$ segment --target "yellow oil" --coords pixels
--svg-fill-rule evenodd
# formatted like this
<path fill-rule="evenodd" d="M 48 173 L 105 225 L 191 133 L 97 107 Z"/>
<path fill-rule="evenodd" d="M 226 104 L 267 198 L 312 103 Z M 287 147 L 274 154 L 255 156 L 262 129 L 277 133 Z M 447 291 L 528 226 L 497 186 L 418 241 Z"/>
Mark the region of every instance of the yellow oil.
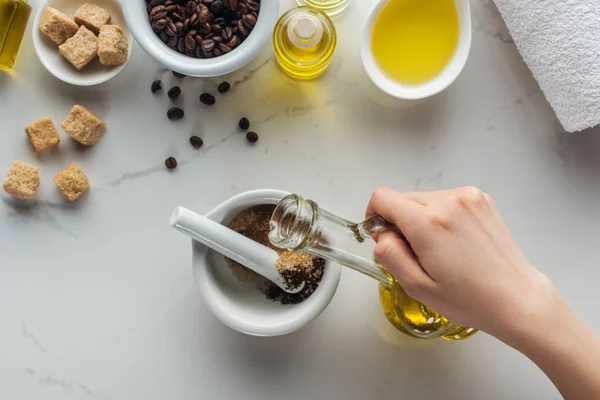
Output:
<path fill-rule="evenodd" d="M 475 334 L 477 330 L 471 328 L 453 325 L 445 318 L 438 313 L 407 295 L 400 285 L 395 280 L 391 287 L 380 283 L 379 292 L 380 302 L 383 310 L 388 320 L 401 332 L 414 337 L 427 339 L 428 338 L 441 337 L 448 340 L 463 340 Z"/>
<path fill-rule="evenodd" d="M 429 81 L 441 73 L 453 56 L 458 45 L 459 35 L 459 19 L 457 10 L 453 0 L 393 0 L 384 7 L 374 24 L 371 41 L 372 53 L 376 62 L 383 72 L 391 78 L 405 84 L 416 85 Z"/>
<path fill-rule="evenodd" d="M 323 11 L 329 15 L 329 16 L 333 16 L 338 14 L 345 10 L 350 4 L 351 0 L 297 0 L 297 4 L 304 6 L 309 6 Z"/>
<path fill-rule="evenodd" d="M 317 78 L 325 72 L 331 63 L 335 49 L 337 40 L 336 33 L 333 23 L 326 14 L 321 11 L 308 7 L 300 7 L 291 10 L 282 16 L 276 25 L 274 32 L 273 40 L 276 59 L 283 71 L 294 78 L 305 80 Z M 301 47 L 292 42 L 288 29 L 290 26 L 290 21 L 302 14 L 307 14 L 317 19 L 322 26 L 322 37 L 317 43 L 309 47 Z"/>
<path fill-rule="evenodd" d="M 0 67 L 9 69 L 13 67 L 31 12 L 31 7 L 25 1 L 19 0 L 0 0 Z"/>

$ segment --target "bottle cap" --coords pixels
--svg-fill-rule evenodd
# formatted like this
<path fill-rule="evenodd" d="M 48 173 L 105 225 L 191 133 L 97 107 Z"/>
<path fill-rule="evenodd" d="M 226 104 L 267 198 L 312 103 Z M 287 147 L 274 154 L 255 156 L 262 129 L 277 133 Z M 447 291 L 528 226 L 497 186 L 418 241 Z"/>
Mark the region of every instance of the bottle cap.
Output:
<path fill-rule="evenodd" d="M 309 13 L 303 13 L 292 17 L 287 28 L 288 37 L 295 46 L 302 48 L 308 48 L 313 47 L 319 43 L 323 36 L 323 26 L 319 18 Z"/>

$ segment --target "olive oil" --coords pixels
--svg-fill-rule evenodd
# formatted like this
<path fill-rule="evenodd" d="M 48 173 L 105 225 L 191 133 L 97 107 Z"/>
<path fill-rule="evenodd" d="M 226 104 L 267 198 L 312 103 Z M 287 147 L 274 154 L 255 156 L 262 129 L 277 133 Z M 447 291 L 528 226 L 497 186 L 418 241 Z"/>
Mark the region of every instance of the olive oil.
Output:
<path fill-rule="evenodd" d="M 395 280 L 391 287 L 380 282 L 379 292 L 380 302 L 384 313 L 389 321 L 400 331 L 411 336 L 424 339 L 439 337 L 436 333 L 444 331 L 442 338 L 453 341 L 466 339 L 476 333 L 477 329 L 453 325 L 444 317 L 435 311 L 407 295 L 400 285 Z"/>
<path fill-rule="evenodd" d="M 31 7 L 24 0 L 0 0 L 0 67 L 8 69 L 12 68 L 14 64 L 27 24 L 31 11 Z"/>
<path fill-rule="evenodd" d="M 371 46 L 373 56 L 380 69 L 392 79 L 404 84 L 415 85 L 421 84 L 434 78 L 441 73 L 452 58 L 458 46 L 459 36 L 459 19 L 457 10 L 453 0 L 393 0 L 382 9 L 374 24 L 372 33 Z"/>
<path fill-rule="evenodd" d="M 313 79 L 323 74 L 330 65 L 335 49 L 337 40 L 335 28 L 328 16 L 321 11 L 307 7 L 301 7 L 291 10 L 282 16 L 275 27 L 273 40 L 276 59 L 284 72 L 297 79 Z"/>
<path fill-rule="evenodd" d="M 351 0 L 297 0 L 297 3 L 302 6 L 309 6 L 321 10 L 331 17 L 338 14 L 345 10 L 350 4 Z"/>

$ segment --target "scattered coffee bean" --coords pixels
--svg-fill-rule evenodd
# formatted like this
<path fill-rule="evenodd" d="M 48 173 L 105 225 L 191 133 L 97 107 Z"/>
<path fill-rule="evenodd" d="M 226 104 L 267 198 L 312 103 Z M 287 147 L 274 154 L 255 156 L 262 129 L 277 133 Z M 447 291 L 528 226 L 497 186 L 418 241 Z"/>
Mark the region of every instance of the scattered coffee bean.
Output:
<path fill-rule="evenodd" d="M 231 86 L 229 83 L 230 82 L 225 81 L 218 85 L 218 92 L 222 94 L 226 93 L 230 90 Z"/>
<path fill-rule="evenodd" d="M 177 166 L 177 160 L 173 157 L 168 157 L 165 161 L 165 166 L 169 169 L 171 170 L 176 168 Z"/>
<path fill-rule="evenodd" d="M 239 124 L 240 129 L 245 130 L 249 129 L 250 125 L 250 121 L 245 117 L 244 117 L 240 119 Z"/>
<path fill-rule="evenodd" d="M 184 117 L 184 113 L 183 109 L 175 107 L 176 108 L 170 108 L 167 113 L 167 116 L 169 120 L 179 120 Z"/>
<path fill-rule="evenodd" d="M 260 6 L 260 0 L 145 0 L 151 28 L 160 39 L 170 48 L 190 57 L 201 58 L 217 57 L 233 50 L 244 40 L 245 40 L 254 28 L 258 17 Z M 211 39 L 210 35 L 214 35 L 213 47 L 209 49 L 207 45 L 202 43 L 204 40 Z M 175 76 L 181 78 L 185 76 L 174 72 Z"/>
<path fill-rule="evenodd" d="M 203 141 L 200 137 L 196 136 L 191 136 L 190 138 L 190 142 L 193 147 L 198 148 L 202 147 L 203 143 Z"/>
<path fill-rule="evenodd" d="M 151 88 L 151 90 L 153 94 L 157 93 L 158 91 L 162 90 L 162 83 L 160 80 L 156 80 L 152 83 Z"/>
<path fill-rule="evenodd" d="M 203 104 L 207 105 L 211 105 L 215 104 L 216 100 L 214 96 L 208 93 L 202 93 L 200 96 L 200 100 Z"/>
<path fill-rule="evenodd" d="M 181 91 L 180 87 L 176 86 L 173 86 L 168 92 L 168 97 L 172 100 L 173 100 L 179 97 L 181 93 Z"/>
<path fill-rule="evenodd" d="M 246 135 L 247 140 L 251 143 L 255 143 L 258 141 L 259 137 L 257 133 L 255 132 L 248 132 Z"/>
<path fill-rule="evenodd" d="M 177 78 L 180 79 L 186 77 L 186 75 L 176 72 L 177 71 L 172 71 L 173 75 Z"/>

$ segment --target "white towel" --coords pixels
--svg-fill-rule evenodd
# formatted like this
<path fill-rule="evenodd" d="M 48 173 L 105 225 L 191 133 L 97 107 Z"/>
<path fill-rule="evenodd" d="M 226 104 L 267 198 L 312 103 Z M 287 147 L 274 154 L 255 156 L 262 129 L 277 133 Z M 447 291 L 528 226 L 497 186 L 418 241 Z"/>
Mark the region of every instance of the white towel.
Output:
<path fill-rule="evenodd" d="M 495 0 L 518 49 L 566 131 L 570 132 L 579 131 L 600 124 L 600 0 Z"/>

